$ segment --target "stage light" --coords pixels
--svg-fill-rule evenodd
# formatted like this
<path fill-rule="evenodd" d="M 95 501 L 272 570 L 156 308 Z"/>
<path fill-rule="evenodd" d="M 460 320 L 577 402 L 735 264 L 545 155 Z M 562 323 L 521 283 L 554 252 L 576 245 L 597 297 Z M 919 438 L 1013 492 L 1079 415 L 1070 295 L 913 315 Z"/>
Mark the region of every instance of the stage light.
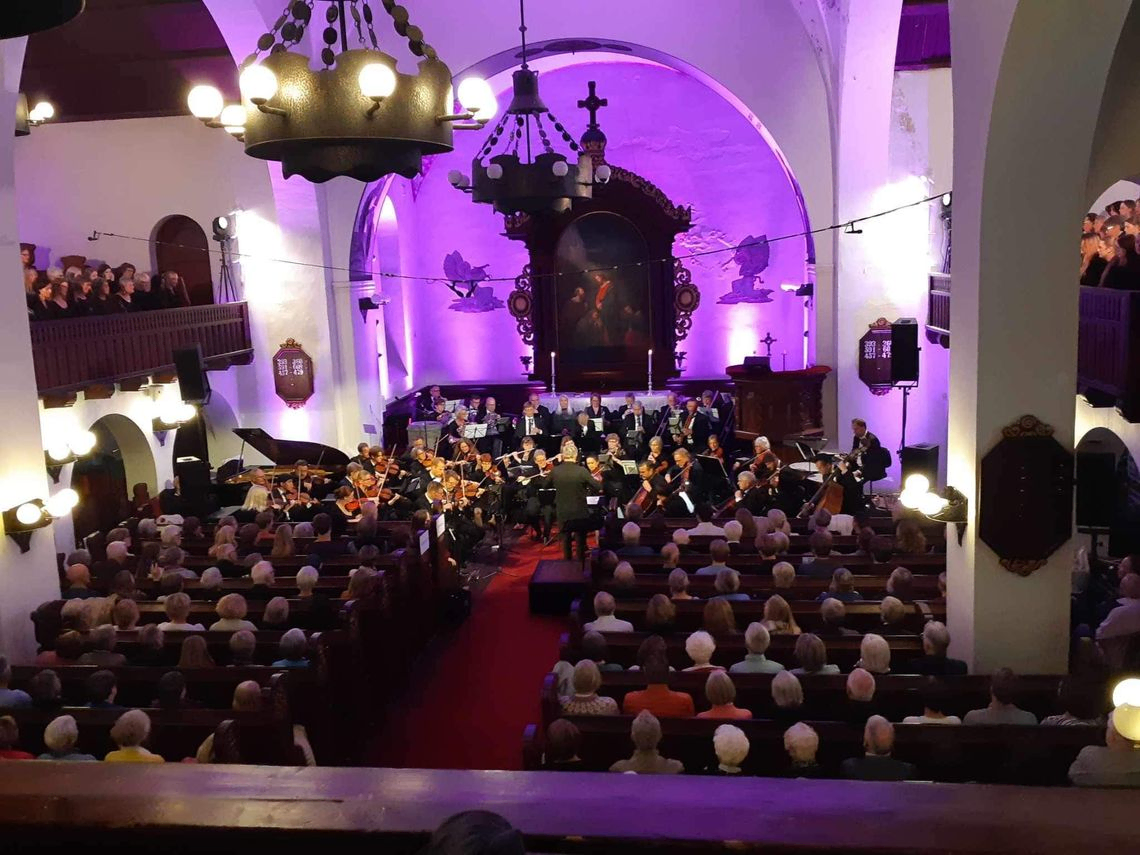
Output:
<path fill-rule="evenodd" d="M 497 101 L 490 85 L 485 79 L 474 77 L 469 77 L 460 82 L 457 91 L 457 99 L 464 109 L 470 112 L 479 120 L 488 120 L 495 115 L 497 108 Z"/>
<path fill-rule="evenodd" d="M 254 104 L 260 106 L 273 97 L 278 91 L 278 81 L 275 73 L 264 65 L 252 64 L 243 71 L 239 78 L 239 87 L 244 97 Z"/>
<path fill-rule="evenodd" d="M 237 127 L 244 128 L 247 120 L 247 115 L 244 107 L 237 104 L 226 105 L 219 117 L 219 122 L 228 129 L 230 127 Z"/>
<path fill-rule="evenodd" d="M 234 238 L 236 234 L 236 224 L 233 217 L 222 215 L 215 218 L 212 222 L 212 229 L 215 240 L 220 242 Z"/>
<path fill-rule="evenodd" d="M 909 509 L 918 509 L 922 494 L 904 490 L 900 495 L 899 500 L 902 505 Z"/>
<path fill-rule="evenodd" d="M 196 411 L 192 404 L 184 403 L 174 411 L 178 422 L 185 423 L 193 420 L 196 416 Z"/>
<path fill-rule="evenodd" d="M 62 464 L 69 462 L 73 456 L 72 452 L 67 443 L 61 440 L 53 440 L 46 450 L 50 462 Z"/>
<path fill-rule="evenodd" d="M 952 193 L 944 193 L 941 198 L 941 203 L 943 207 L 947 208 L 951 207 L 952 201 Z"/>

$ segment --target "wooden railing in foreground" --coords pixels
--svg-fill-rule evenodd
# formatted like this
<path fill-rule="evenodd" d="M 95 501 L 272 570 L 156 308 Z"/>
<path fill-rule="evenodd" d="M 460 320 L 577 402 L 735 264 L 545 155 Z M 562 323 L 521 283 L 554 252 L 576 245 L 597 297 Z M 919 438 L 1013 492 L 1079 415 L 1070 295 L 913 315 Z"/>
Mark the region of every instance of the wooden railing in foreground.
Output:
<path fill-rule="evenodd" d="M 22 763 L 18 773 L 0 777 L 0 823 L 12 852 L 66 847 L 82 838 L 84 852 L 149 855 L 164 845 L 175 851 L 291 851 L 314 844 L 342 855 L 417 852 L 437 825 L 460 810 L 483 809 L 500 813 L 525 834 L 528 851 L 589 853 L 782 851 L 991 853 L 1010 852 L 1057 853 L 1127 851 L 1135 846 L 1134 792 L 906 783 L 880 783 L 684 776 L 650 778 L 615 774 L 209 766 Z"/>
<path fill-rule="evenodd" d="M 40 394 L 64 394 L 92 386 L 107 385 L 152 374 L 174 372 L 173 349 L 199 344 L 208 368 L 224 369 L 231 364 L 248 364 L 253 354 L 248 308 L 245 302 L 31 323 L 30 330 L 37 385 Z"/>

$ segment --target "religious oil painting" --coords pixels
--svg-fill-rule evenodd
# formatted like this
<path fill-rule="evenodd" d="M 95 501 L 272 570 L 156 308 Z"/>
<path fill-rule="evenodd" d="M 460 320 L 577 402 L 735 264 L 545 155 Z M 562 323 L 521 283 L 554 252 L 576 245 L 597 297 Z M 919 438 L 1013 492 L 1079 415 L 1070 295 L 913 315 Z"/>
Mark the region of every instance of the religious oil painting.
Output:
<path fill-rule="evenodd" d="M 557 286 L 556 291 L 558 346 L 560 358 L 566 364 L 616 364 L 644 360 L 646 350 L 651 347 L 651 312 L 647 248 L 644 237 L 628 219 L 608 212 L 593 212 L 574 221 L 561 233 L 556 252 Z"/>

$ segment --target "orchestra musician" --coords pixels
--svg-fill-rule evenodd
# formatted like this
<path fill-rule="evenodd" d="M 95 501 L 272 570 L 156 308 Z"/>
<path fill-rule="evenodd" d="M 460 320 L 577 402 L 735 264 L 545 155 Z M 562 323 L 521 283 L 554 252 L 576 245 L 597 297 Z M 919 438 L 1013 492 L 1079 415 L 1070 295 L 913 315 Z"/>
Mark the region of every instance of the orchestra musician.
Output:
<path fill-rule="evenodd" d="M 523 415 L 515 421 L 515 434 L 518 439 L 520 449 L 525 438 L 532 438 L 532 446 L 534 437 L 541 436 L 545 433 L 544 427 L 545 421 L 532 402 L 528 401 L 523 407 Z"/>
<path fill-rule="evenodd" d="M 489 395 L 484 402 L 482 414 L 476 417 L 477 422 L 487 424 L 487 435 L 476 442 L 479 451 L 491 454 L 495 459 L 503 454 L 503 430 L 505 417 L 497 411 L 497 400 Z"/>
<path fill-rule="evenodd" d="M 767 486 L 763 487 L 759 486 L 756 475 L 750 470 L 746 468 L 737 475 L 737 489 L 734 493 L 732 507 L 737 509 L 744 508 L 754 515 L 764 514 L 772 505 L 771 488 Z"/>
<path fill-rule="evenodd" d="M 327 508 L 332 524 L 332 532 L 334 537 L 338 537 L 345 532 L 349 523 L 354 523 L 359 521 L 361 517 L 361 502 L 353 488 L 349 487 L 339 487 L 334 493 L 335 501 Z"/>
<path fill-rule="evenodd" d="M 671 416 L 681 414 L 682 409 L 679 405 L 677 393 L 671 391 L 667 394 L 666 403 L 659 411 L 659 419 L 666 420 Z"/>
<path fill-rule="evenodd" d="M 316 515 L 322 512 L 322 502 L 318 501 L 305 491 L 299 491 L 295 499 L 286 508 L 286 514 L 290 522 L 294 523 L 301 522 L 311 522 Z"/>
<path fill-rule="evenodd" d="M 475 394 L 470 396 L 466 406 L 467 406 L 469 417 L 471 421 L 476 423 L 480 423 L 485 412 L 484 408 L 482 396 Z"/>
<path fill-rule="evenodd" d="M 764 436 L 758 436 L 753 441 L 753 457 L 736 465 L 733 470 L 733 475 L 745 470 L 751 472 L 762 485 L 764 483 L 776 473 L 779 467 L 779 460 L 771 449 L 768 438 Z"/>
<path fill-rule="evenodd" d="M 700 407 L 707 409 L 712 414 L 708 416 L 713 432 L 719 432 L 722 419 L 721 413 L 718 404 L 718 397 L 712 390 L 705 390 L 701 393 L 700 402 Z"/>
<path fill-rule="evenodd" d="M 865 420 L 856 417 L 851 423 L 853 438 L 851 451 L 856 461 L 851 472 L 863 481 L 879 481 L 886 477 L 886 470 L 890 463 L 890 455 L 882 446 L 878 437 L 869 431 Z"/>
<path fill-rule="evenodd" d="M 549 423 L 551 434 L 556 436 L 569 433 L 575 424 L 575 416 L 574 412 L 571 408 L 568 396 L 560 395 L 558 401 L 559 407 L 551 414 Z"/>
<path fill-rule="evenodd" d="M 442 425 L 448 424 L 452 418 L 452 414 L 445 409 L 445 401 L 439 399 L 434 402 L 432 416 L 427 420 L 432 420 L 436 421 Z"/>
<path fill-rule="evenodd" d="M 632 457 L 639 458 L 643 456 L 649 438 L 656 434 L 656 423 L 644 412 L 644 408 L 641 402 L 634 400 L 623 417 L 621 425 L 622 433 L 625 438 L 625 446 Z"/>
<path fill-rule="evenodd" d="M 427 398 L 423 400 L 418 410 L 420 418 L 424 420 L 431 420 L 435 418 L 437 402 L 442 407 L 446 400 L 442 397 L 440 386 L 434 385 L 430 387 Z"/>
<path fill-rule="evenodd" d="M 666 516 L 690 516 L 695 512 L 695 508 L 706 501 L 706 493 L 704 473 L 699 461 L 684 447 L 676 449 L 673 453 L 674 464 L 665 476 L 670 496 L 665 505 Z"/>
<path fill-rule="evenodd" d="M 602 400 L 599 394 L 595 393 L 590 396 L 589 405 L 584 409 L 587 415 L 591 420 L 602 419 L 602 431 L 607 429 L 611 420 L 611 415 L 608 409 L 602 404 Z"/>
<path fill-rule="evenodd" d="M 523 436 L 520 449 L 505 456 L 498 462 L 505 471 L 505 475 L 510 475 L 510 469 L 514 467 L 532 467 L 537 450 L 534 436 Z M 515 507 L 517 498 L 524 490 L 525 485 L 521 485 L 516 478 L 505 477 L 501 492 L 501 496 L 503 512 L 507 517 L 515 519 L 516 525 L 521 525 Z"/>
<path fill-rule="evenodd" d="M 616 414 L 619 419 L 624 419 L 624 418 L 632 408 L 636 400 L 636 397 L 634 393 L 626 393 L 624 397 L 624 402 L 618 409 Z"/>
<path fill-rule="evenodd" d="M 816 467 L 825 484 L 832 478 L 832 482 L 841 489 L 841 498 L 839 509 L 827 508 L 834 513 L 841 513 L 856 516 L 860 515 L 864 509 L 862 490 L 860 483 L 849 469 L 848 462 L 841 458 L 837 460 L 830 455 L 820 454 L 815 459 Z M 825 505 L 822 498 L 812 507 L 813 511 Z"/>
<path fill-rule="evenodd" d="M 545 432 L 549 433 L 549 423 L 550 413 L 549 409 L 542 404 L 538 393 L 532 392 L 528 397 L 528 403 L 533 407 L 535 416 L 541 422 L 541 426 Z"/>
<path fill-rule="evenodd" d="M 456 448 L 460 441 L 464 439 L 464 432 L 468 422 L 468 410 L 464 407 L 458 407 L 454 415 L 454 420 L 452 421 L 443 428 L 443 434 L 446 438 L 452 451 Z"/>
<path fill-rule="evenodd" d="M 294 479 L 297 491 L 307 493 L 313 496 L 322 497 L 327 488 L 326 479 L 319 475 L 310 471 L 308 463 L 304 460 L 298 460 L 294 466 Z"/>
<path fill-rule="evenodd" d="M 359 464 L 361 467 L 370 471 L 374 471 L 371 453 L 371 445 L 367 442 L 360 442 L 357 447 L 357 455 L 351 458 L 349 462 Z"/>
<path fill-rule="evenodd" d="M 586 411 L 582 410 L 577 413 L 575 422 L 569 435 L 581 452 L 586 453 L 596 453 L 600 447 L 600 440 Z"/>
<path fill-rule="evenodd" d="M 524 515 L 526 524 L 530 526 L 535 540 L 549 545 L 551 541 L 555 510 L 550 473 L 554 465 L 547 457 L 545 452 L 540 449 L 535 452 L 534 463 L 538 470 L 538 474 L 528 477 L 525 484 L 526 502 Z"/>
<path fill-rule="evenodd" d="M 478 458 L 478 454 L 475 449 L 471 441 L 467 439 L 460 439 L 455 445 L 451 463 L 467 465 L 473 467 Z"/>
<path fill-rule="evenodd" d="M 720 443 L 718 435 L 714 433 L 708 437 L 707 446 L 703 453 L 705 455 L 716 458 L 723 463 L 725 459 L 725 452 Z"/>
<path fill-rule="evenodd" d="M 666 454 L 664 448 L 664 441 L 661 436 L 653 435 L 649 441 L 649 451 L 646 458 L 649 463 L 653 466 L 655 472 L 662 473 L 666 472 L 669 468 L 671 464 L 670 458 Z"/>
<path fill-rule="evenodd" d="M 674 445 L 688 449 L 694 453 L 698 450 L 705 448 L 711 431 L 708 419 L 698 411 L 698 402 L 694 399 L 688 399 L 685 405 L 685 413 L 682 417 L 679 426 L 679 432 L 673 435 Z"/>
<path fill-rule="evenodd" d="M 668 497 L 669 485 L 663 473 L 656 470 L 648 460 L 643 460 L 638 463 L 638 473 L 641 480 L 640 488 L 633 500 L 642 506 L 644 512 L 648 513 L 664 505 Z"/>

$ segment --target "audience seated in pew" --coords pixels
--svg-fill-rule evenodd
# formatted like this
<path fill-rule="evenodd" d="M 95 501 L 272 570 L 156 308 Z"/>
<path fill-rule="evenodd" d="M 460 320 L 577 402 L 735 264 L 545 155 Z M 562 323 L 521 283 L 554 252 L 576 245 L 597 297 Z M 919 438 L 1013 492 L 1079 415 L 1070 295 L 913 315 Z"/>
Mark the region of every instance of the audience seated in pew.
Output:
<path fill-rule="evenodd" d="M 597 665 L 589 659 L 583 659 L 574 666 L 572 682 L 574 695 L 562 699 L 562 710 L 565 715 L 616 715 L 619 709 L 616 701 L 612 698 L 599 696 L 596 692 L 601 685 L 601 675 Z"/>
<path fill-rule="evenodd" d="M 210 631 L 218 631 L 235 632 L 239 630 L 256 631 L 257 627 L 252 622 L 245 620 L 248 610 L 246 599 L 239 593 L 230 593 L 222 597 L 218 602 L 216 611 L 220 619 L 209 626 Z"/>
<path fill-rule="evenodd" d="M 52 720 L 46 727 L 44 731 L 44 743 L 48 750 L 38 756 L 38 760 L 46 760 L 68 762 L 94 762 L 98 759 L 92 755 L 78 751 L 79 733 L 75 718 L 70 715 L 62 715 Z"/>
<path fill-rule="evenodd" d="M 118 745 L 118 749 L 107 754 L 104 758 L 104 762 L 157 763 L 162 763 L 166 760 L 161 756 L 153 753 L 142 746 L 150 734 L 151 722 L 146 713 L 141 710 L 128 710 L 121 715 L 111 731 L 111 738 Z"/>
<path fill-rule="evenodd" d="M 1000 668 L 991 676 L 991 701 L 988 707 L 968 712 L 964 719 L 965 725 L 1000 724 L 1037 725 L 1037 719 L 1033 713 L 1019 708 L 1013 702 L 1016 692 L 1016 676 L 1009 668 Z"/>
<path fill-rule="evenodd" d="M 882 675 L 890 673 L 891 657 L 890 645 L 881 635 L 869 633 L 863 636 L 860 646 L 860 659 L 856 666 L 862 668 L 873 675 Z"/>
<path fill-rule="evenodd" d="M 763 616 L 763 626 L 772 634 L 800 635 L 801 631 L 793 616 L 791 608 L 786 600 L 781 595 L 775 594 L 765 601 Z"/>
<path fill-rule="evenodd" d="M 35 757 L 30 753 L 19 750 L 18 746 L 20 741 L 18 723 L 10 716 L 0 716 L 0 760 L 31 760 Z"/>
<path fill-rule="evenodd" d="M 843 626 L 846 619 L 846 607 L 842 601 L 829 596 L 821 602 L 820 609 L 821 626 L 817 634 L 824 638 L 837 637 L 851 637 L 860 635 L 859 631 Z"/>
<path fill-rule="evenodd" d="M 716 648 L 716 643 L 712 635 L 705 631 L 701 630 L 688 635 L 685 642 L 685 651 L 693 664 L 685 668 L 685 672 L 700 672 L 723 671 L 723 667 L 710 663 Z"/>
<path fill-rule="evenodd" d="M 959 717 L 945 714 L 949 698 L 945 685 L 935 678 L 930 678 L 929 682 L 924 686 L 922 693 L 923 711 L 922 715 L 908 716 L 903 719 L 904 724 L 925 724 L 958 725 L 962 723 Z"/>
<path fill-rule="evenodd" d="M 1068 778 L 1074 785 L 1082 787 L 1140 787 L 1140 746 L 1120 734 L 1114 723 L 1114 714 L 1109 714 L 1107 722 L 1105 736 L 1105 746 L 1089 745 L 1082 749 L 1068 771 Z"/>
<path fill-rule="evenodd" d="M 600 592 L 594 596 L 594 610 L 597 617 L 582 628 L 586 631 L 593 630 L 611 632 L 634 632 L 633 625 L 627 621 L 617 619 L 613 616 L 616 606 L 614 598 L 610 593 Z"/>
<path fill-rule="evenodd" d="M 6 657 L 0 655 L 0 709 L 30 707 L 32 703 L 32 699 L 28 693 L 22 690 L 9 688 L 12 676 L 11 666 Z"/>
<path fill-rule="evenodd" d="M 797 676 L 826 673 L 840 673 L 837 665 L 826 663 L 826 647 L 823 641 L 816 635 L 812 633 L 803 633 L 797 639 L 794 651 L 797 667 L 790 672 Z"/>
<path fill-rule="evenodd" d="M 713 740 L 714 751 L 717 759 L 717 764 L 709 769 L 706 774 L 730 776 L 739 775 L 743 772 L 741 765 L 747 757 L 750 749 L 750 745 L 747 737 L 741 729 L 732 725 L 725 724 L 720 726 L 714 731 Z"/>
<path fill-rule="evenodd" d="M 723 570 L 728 569 L 727 562 L 731 555 L 727 542 L 719 539 L 712 541 L 709 548 L 710 564 L 695 571 L 694 575 L 701 576 L 716 576 Z"/>
<path fill-rule="evenodd" d="M 864 731 L 864 746 L 867 754 L 861 758 L 849 758 L 842 763 L 842 773 L 845 778 L 870 781 L 901 781 L 915 778 L 916 770 L 913 764 L 894 759 L 891 755 L 894 745 L 894 726 L 882 716 L 874 715 L 867 720 Z"/>
<path fill-rule="evenodd" d="M 181 592 L 168 595 L 164 603 L 164 607 L 168 620 L 157 625 L 161 632 L 199 632 L 206 631 L 202 624 L 190 624 L 186 620 L 191 608 L 191 599 L 187 594 Z"/>
<path fill-rule="evenodd" d="M 631 726 L 631 739 L 634 745 L 634 752 L 628 759 L 618 761 L 611 766 L 610 771 L 619 772 L 633 772 L 639 774 L 679 774 L 684 771 L 681 762 L 663 757 L 658 750 L 662 735 L 660 722 L 649 710 L 643 710 L 635 716 Z"/>
<path fill-rule="evenodd" d="M 692 717 L 695 713 L 693 698 L 688 693 L 672 691 L 668 685 L 669 668 L 662 649 L 655 653 L 647 656 L 641 667 L 645 675 L 647 685 L 644 690 L 628 692 L 623 700 L 623 712 L 628 715 L 635 715 L 643 711 L 648 711 L 659 717 Z"/>
<path fill-rule="evenodd" d="M 923 644 L 923 655 L 911 661 L 909 669 L 916 673 L 937 676 L 948 676 L 968 673 L 965 661 L 950 658 L 946 656 L 950 641 L 949 633 L 945 625 L 938 621 L 929 621 L 923 628 L 922 636 Z"/>
<path fill-rule="evenodd" d="M 803 708 L 805 699 L 802 685 L 797 677 L 787 670 L 776 673 L 772 680 L 771 687 L 773 706 L 769 711 L 770 717 L 775 720 L 790 724 L 800 720 L 803 716 Z"/>
<path fill-rule="evenodd" d="M 798 722 L 787 729 L 784 734 L 784 748 L 788 755 L 790 764 L 784 772 L 784 776 L 790 778 L 807 778 L 811 779 L 827 777 L 816 760 L 819 747 L 819 735 L 809 724 Z"/>
<path fill-rule="evenodd" d="M 743 660 L 732 665 L 729 669 L 730 673 L 753 673 L 768 674 L 777 673 L 784 670 L 784 666 L 780 663 L 767 659 L 765 654 L 770 644 L 770 635 L 766 627 L 762 623 L 752 622 L 745 631 L 745 644 L 747 652 Z"/>
<path fill-rule="evenodd" d="M 706 697 L 710 705 L 709 709 L 697 714 L 697 718 L 732 719 L 752 719 L 752 711 L 735 707 L 736 689 L 729 675 L 723 671 L 716 671 L 709 674 L 705 689 Z"/>
<path fill-rule="evenodd" d="M 722 638 L 737 635 L 738 631 L 735 622 L 734 612 L 728 602 L 720 598 L 713 598 L 705 603 L 702 615 L 703 629 L 715 638 Z M 648 631 L 652 631 L 649 627 L 645 627 Z"/>

